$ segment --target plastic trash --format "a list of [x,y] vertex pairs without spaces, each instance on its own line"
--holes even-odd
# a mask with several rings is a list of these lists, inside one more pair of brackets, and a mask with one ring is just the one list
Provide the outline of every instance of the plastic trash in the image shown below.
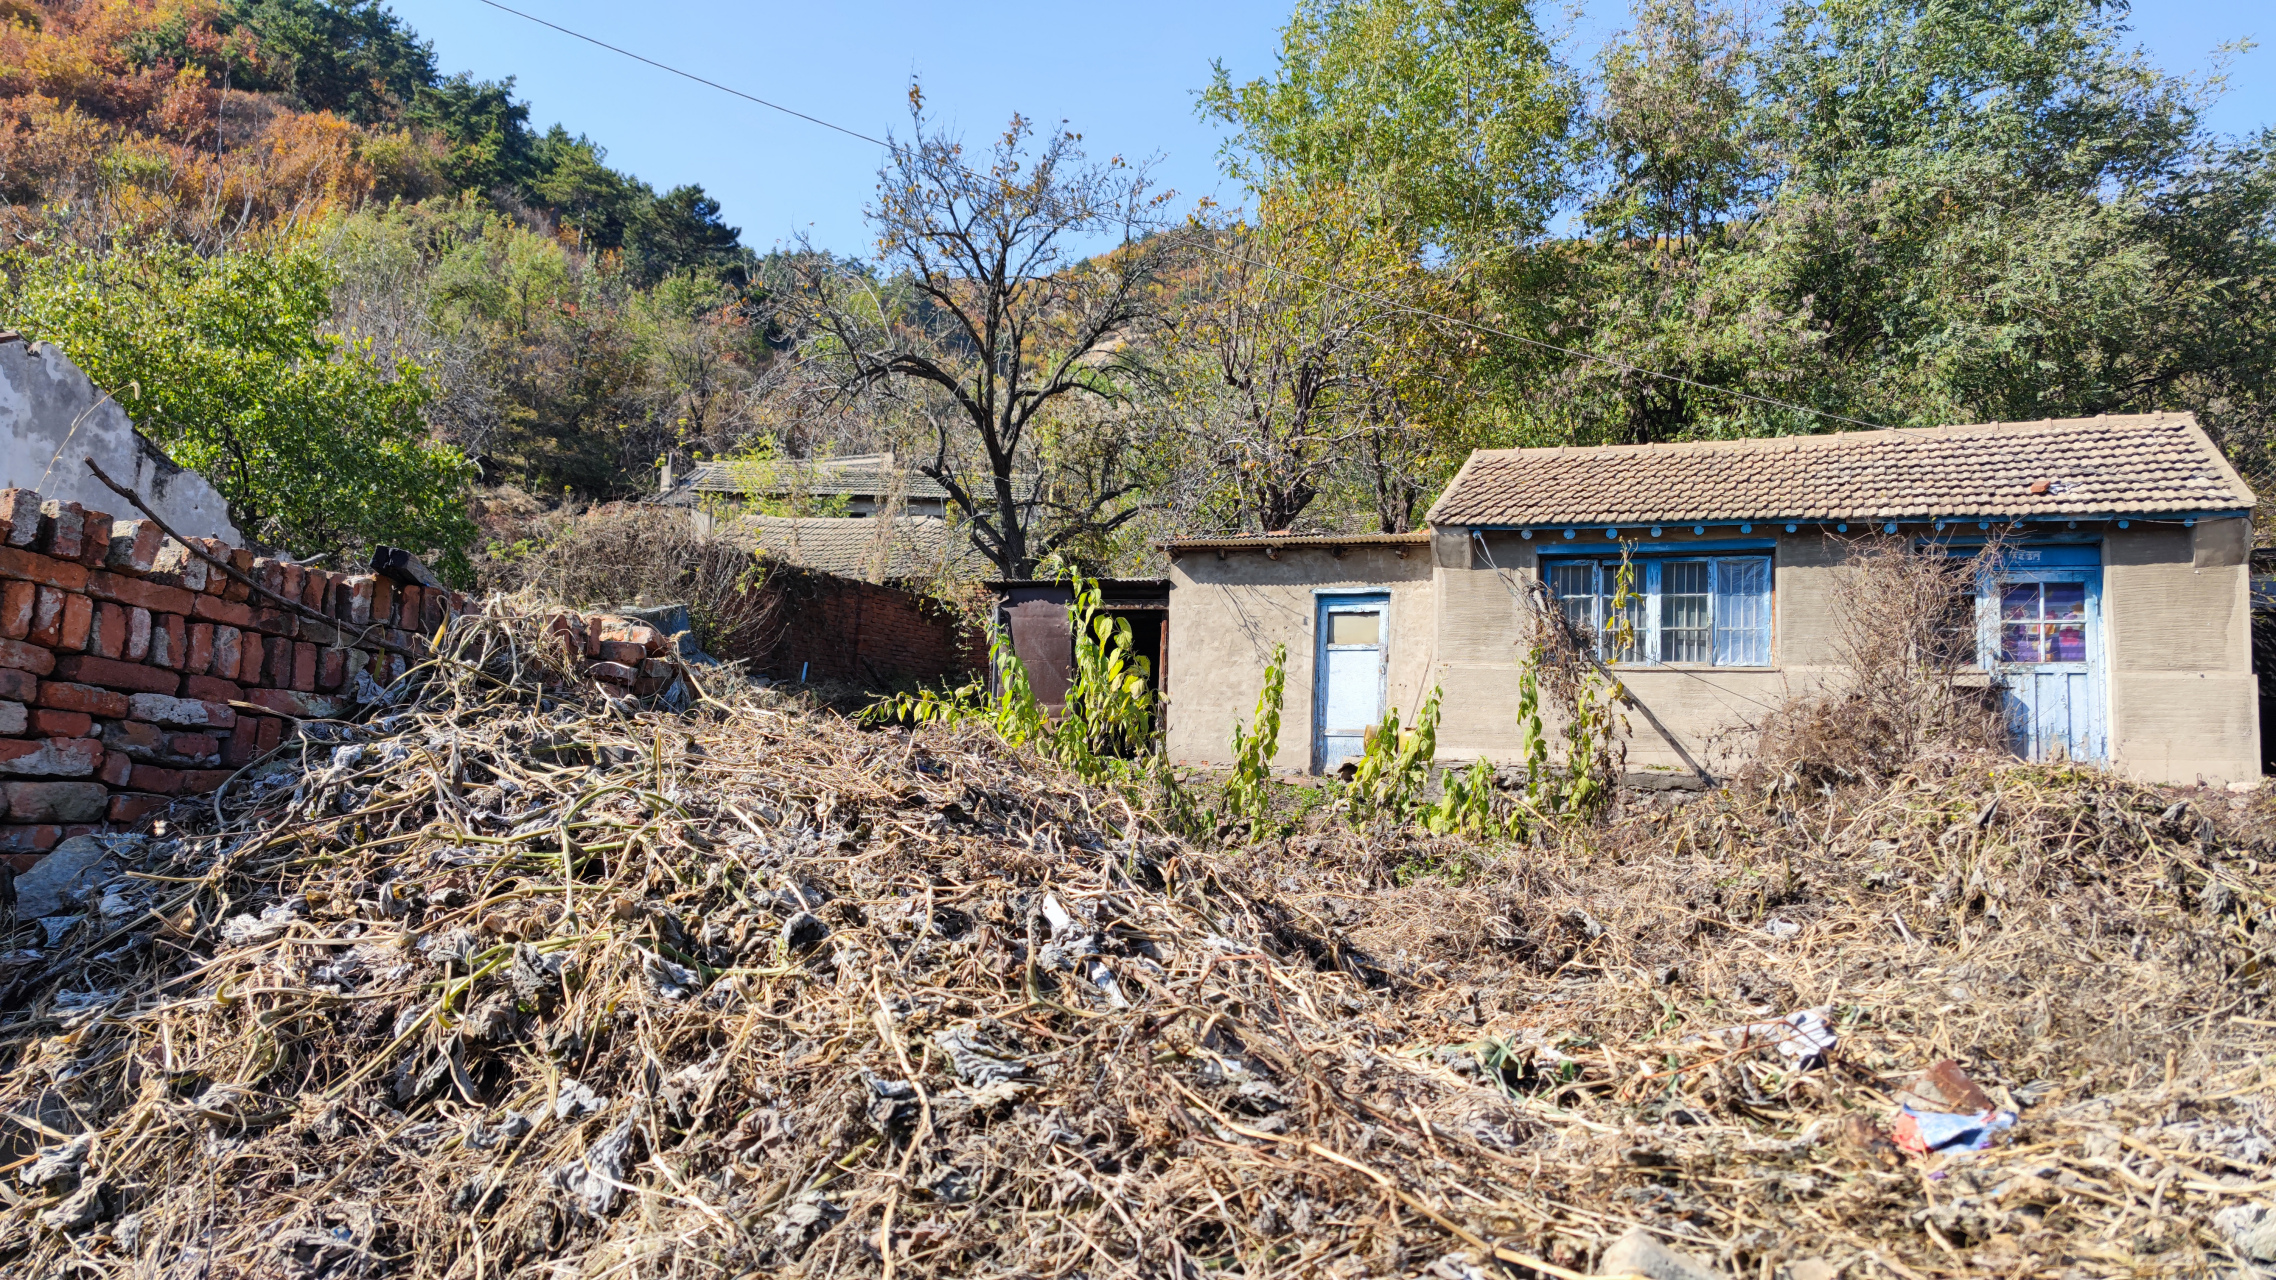
[[1900,1149],[1923,1156],[1936,1151],[1981,1151],[1991,1146],[1999,1133],[2013,1126],[2017,1118],[2013,1112],[1991,1110],[1970,1114],[1919,1111],[1904,1105],[1892,1127],[1892,1137]]

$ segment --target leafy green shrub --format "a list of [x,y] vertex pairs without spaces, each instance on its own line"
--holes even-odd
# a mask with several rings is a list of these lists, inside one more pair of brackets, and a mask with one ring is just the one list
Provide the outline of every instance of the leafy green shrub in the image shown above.
[[1276,644],[1266,668],[1255,715],[1246,729],[1237,722],[1233,729],[1234,768],[1223,787],[1229,816],[1261,821],[1269,811],[1271,798],[1270,762],[1277,756],[1284,698],[1287,652],[1285,644]]
[[884,699],[863,714],[871,721],[956,724],[985,722],[1010,746],[1032,746],[1092,783],[1151,779],[1175,791],[1176,785],[1159,753],[1150,661],[1136,652],[1128,621],[1104,615],[1098,582],[1071,573],[1074,596],[1068,611],[1074,638],[1074,675],[1061,714],[1055,719],[1042,712],[1006,629],[992,629],[990,651],[997,686],[992,692],[976,681],[945,693],[931,690]]
[[1441,691],[1435,686],[1417,713],[1414,728],[1402,730],[1398,710],[1390,707],[1368,741],[1345,792],[1350,814],[1358,822],[1387,819],[1395,823],[1409,820],[1427,783],[1440,717]]
[[254,540],[299,552],[355,552],[379,542],[412,548],[461,585],[472,576],[466,550],[477,532],[466,503],[475,468],[458,450],[433,439],[422,416],[434,392],[425,370],[407,361],[383,361],[364,343],[326,332],[334,274],[306,247],[234,250],[224,257],[205,258],[179,243],[162,240],[98,252],[76,248],[46,254],[22,247],[0,254],[0,313],[30,336],[57,344],[179,464],[202,473],[229,502],[234,523]]

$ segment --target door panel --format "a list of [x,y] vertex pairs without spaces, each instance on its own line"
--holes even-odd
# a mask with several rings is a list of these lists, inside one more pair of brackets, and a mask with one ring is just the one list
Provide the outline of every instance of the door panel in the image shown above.
[[1994,633],[1991,650],[2003,686],[2014,751],[2031,760],[2101,761],[2107,755],[2099,600],[2099,570],[2078,569],[2003,576],[1985,607]]
[[1316,770],[1333,773],[1344,761],[1364,754],[1366,732],[1380,721],[1383,709],[1384,633],[1385,604],[1381,601],[1323,601],[1317,634],[1321,638],[1318,651],[1314,756]]

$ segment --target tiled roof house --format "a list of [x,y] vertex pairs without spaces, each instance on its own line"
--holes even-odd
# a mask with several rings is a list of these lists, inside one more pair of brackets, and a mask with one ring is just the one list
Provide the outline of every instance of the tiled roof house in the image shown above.
[[1858,537],[1894,536],[1969,555],[1996,533],[2009,550],[1977,600],[1976,662],[2008,706],[2019,754],[2103,762],[2146,780],[2242,782],[2260,777],[2262,753],[2249,630],[2252,491],[2189,414],[2154,414],[1675,444],[1477,451],[1410,537],[1192,539],[1167,544],[1172,560],[1170,751],[1196,763],[1226,759],[1232,722],[1249,708],[1273,643],[1291,653],[1283,741],[1311,747],[1281,755],[1329,771],[1359,749],[1365,727],[1393,704],[1410,713],[1432,686],[1444,690],[1440,759],[1514,759],[1524,597],[1537,589],[1587,632],[1606,635],[1623,572],[1634,589],[1624,605],[1635,643],[1604,655],[1662,733],[1638,728],[1629,745],[1632,765],[1710,772],[1763,713],[1835,671],[1833,585]]

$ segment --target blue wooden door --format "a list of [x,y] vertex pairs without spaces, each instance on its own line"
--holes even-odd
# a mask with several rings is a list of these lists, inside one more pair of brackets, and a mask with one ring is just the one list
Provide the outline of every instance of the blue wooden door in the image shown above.
[[2101,761],[2107,757],[2103,660],[2099,592],[2099,568],[2001,572],[1986,610],[1995,670],[2003,687],[2013,748],[2031,760]]
[[1388,599],[1383,596],[1321,598],[1317,623],[1318,647],[1316,670],[1314,753],[1315,767],[1321,773],[1333,773],[1344,762],[1364,754],[1366,732],[1380,721],[1383,709]]

